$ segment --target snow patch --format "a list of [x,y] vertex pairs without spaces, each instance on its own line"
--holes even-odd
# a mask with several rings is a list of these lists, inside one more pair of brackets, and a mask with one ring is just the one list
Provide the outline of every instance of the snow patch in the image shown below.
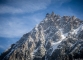
[[76,29],[74,29],[69,33],[74,34],[78,34],[78,32],[83,30],[83,24],[81,25]]
[[68,33],[63,34],[63,30],[61,29],[58,30],[61,32],[61,40],[57,42],[52,42],[52,49],[53,49],[51,54],[52,56],[52,52],[53,53],[56,48],[57,50],[58,45],[60,45],[60,44],[68,35]]
[[66,38],[62,33],[61,38],[62,36],[62,40]]
[[68,35],[68,33],[63,34],[63,30],[61,29],[58,30],[62,33],[61,34],[62,39],[61,40],[65,39]]
[[34,50],[34,53],[37,52],[38,48]]
[[38,23],[35,28],[36,31],[38,31]]
[[36,51],[37,53],[38,48],[34,50],[31,54],[31,56],[35,56]]
[[51,54],[51,56],[54,51],[62,41],[62,40],[59,41],[54,43],[53,41],[52,45],[52,49],[53,49]]
[[47,21],[49,19],[46,18],[43,20]]

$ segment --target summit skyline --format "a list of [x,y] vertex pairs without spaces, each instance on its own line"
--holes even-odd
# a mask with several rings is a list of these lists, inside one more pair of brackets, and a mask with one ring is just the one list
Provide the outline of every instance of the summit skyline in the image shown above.
[[51,13],[52,11],[56,13],[55,14],[61,15],[62,16],[66,15],[69,16],[73,16],[73,15],[82,20],[83,20],[83,3],[82,5],[83,1],[81,0],[16,0],[18,1],[12,0],[0,0],[0,53],[1,53],[7,49],[12,43],[14,43],[19,40],[22,35],[26,33],[27,33],[32,30],[32,28],[36,26],[37,23],[38,25],[40,21],[42,21],[46,14],[47,13]]

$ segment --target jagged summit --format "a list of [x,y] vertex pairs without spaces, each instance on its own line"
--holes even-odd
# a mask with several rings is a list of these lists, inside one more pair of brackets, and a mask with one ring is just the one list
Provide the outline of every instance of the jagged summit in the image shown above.
[[46,16],[43,21],[42,21],[36,26],[28,33],[24,34],[19,41],[12,45],[10,49],[5,52],[1,55],[1,59],[0,60],[69,60],[83,58],[82,55],[83,57],[83,21],[82,21],[74,16],[65,16],[61,17],[53,12],[51,14],[47,13]]

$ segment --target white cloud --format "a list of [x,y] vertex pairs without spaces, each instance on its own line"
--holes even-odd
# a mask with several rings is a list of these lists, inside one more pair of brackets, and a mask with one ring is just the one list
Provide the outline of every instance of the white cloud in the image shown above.
[[70,0],[57,0],[55,1],[61,4],[72,1]]
[[52,1],[60,4],[61,4],[72,1],[70,0],[54,0]]
[[62,6],[62,4],[72,1],[70,0],[52,0],[52,4],[56,5],[57,6],[54,6],[58,8]]
[[16,0],[18,1],[12,0],[8,0],[8,2],[6,4],[0,5],[0,13],[29,13],[34,12],[40,10],[46,9],[47,7],[51,2],[51,0]]
[[15,37],[19,37],[23,35],[23,34],[28,32],[28,31],[32,29],[28,26],[26,28],[26,24],[23,24],[26,22],[22,21],[22,19],[19,20],[18,18],[11,18],[11,20],[5,21],[4,20],[4,24],[3,22],[1,26],[0,24],[0,36],[3,37],[12,37],[10,38]]
[[8,38],[20,37],[24,34],[30,31],[31,31],[32,27],[33,29],[35,25],[39,23],[42,19],[40,16],[42,15],[40,14],[37,15],[35,14],[31,16],[26,16],[22,17],[18,18],[20,17],[15,17],[5,18],[1,18],[2,21],[0,23],[0,37],[10,37]]
[[1,45],[0,44],[0,49],[5,49],[5,47]]

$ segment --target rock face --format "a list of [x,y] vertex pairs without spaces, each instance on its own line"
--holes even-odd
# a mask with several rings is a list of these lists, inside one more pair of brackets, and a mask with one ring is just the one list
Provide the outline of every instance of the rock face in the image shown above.
[[82,21],[74,16],[65,16],[61,17],[58,15],[54,14],[54,12],[52,12],[52,14],[47,13],[45,19],[42,21],[28,33],[24,34],[22,38],[21,36],[21,39],[14,44],[12,44],[10,49],[9,49],[0,56],[0,60],[64,60],[83,59],[83,21]]

